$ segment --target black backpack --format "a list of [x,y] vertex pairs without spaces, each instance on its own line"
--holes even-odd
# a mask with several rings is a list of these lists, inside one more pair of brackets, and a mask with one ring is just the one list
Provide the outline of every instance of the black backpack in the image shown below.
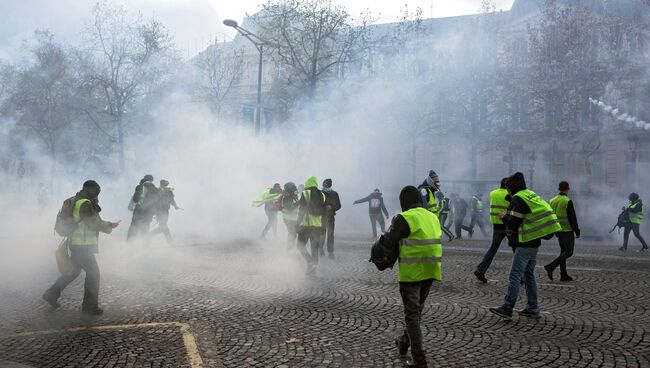
[[65,200],[62,205],[60,210],[57,215],[54,229],[57,234],[64,237],[68,237],[75,231],[77,227],[77,223],[74,219],[73,212],[76,200],[75,195]]
[[399,254],[399,248],[394,247],[390,247],[385,244],[385,239],[383,234],[373,245],[371,249],[371,256],[369,262],[374,263],[378,270],[382,271],[388,268],[392,268],[397,261]]
[[315,188],[309,189],[310,193],[310,197],[308,205],[308,209],[309,215],[314,216],[321,216],[325,214],[325,201],[323,195],[321,191]]

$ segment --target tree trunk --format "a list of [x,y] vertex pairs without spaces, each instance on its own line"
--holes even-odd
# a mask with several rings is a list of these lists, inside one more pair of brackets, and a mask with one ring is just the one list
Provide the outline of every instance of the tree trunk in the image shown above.
[[119,162],[121,174],[123,175],[125,171],[125,155],[124,138],[123,121],[123,117],[119,116],[117,119],[118,141],[118,146]]

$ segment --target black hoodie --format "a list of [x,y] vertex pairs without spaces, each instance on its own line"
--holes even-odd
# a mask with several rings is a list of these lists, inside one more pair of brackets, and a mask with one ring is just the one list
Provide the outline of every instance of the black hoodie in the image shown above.
[[357,204],[361,203],[368,202],[369,206],[369,214],[373,215],[380,214],[383,212],[386,217],[388,217],[388,212],[385,206],[382,193],[377,191],[376,191],[365,197],[356,201],[352,204]]

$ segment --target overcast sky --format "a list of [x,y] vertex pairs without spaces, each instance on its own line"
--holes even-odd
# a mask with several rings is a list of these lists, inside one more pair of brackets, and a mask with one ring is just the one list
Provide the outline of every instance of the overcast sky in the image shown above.
[[[124,4],[130,11],[139,12],[146,16],[154,16],[163,22],[173,36],[179,49],[183,50],[184,55],[193,55],[216,37],[220,40],[232,38],[233,34],[231,29],[222,25],[223,19],[231,18],[241,22],[246,13],[251,14],[256,12],[264,0],[114,0],[115,3]],[[49,29],[59,38],[70,42],[74,42],[88,20],[93,0],[0,0],[0,13],[2,17],[0,24],[0,58],[8,58],[20,48],[22,41],[36,29]],[[332,0],[347,8],[352,15],[357,15],[369,8],[379,18],[379,22],[387,22],[396,21],[404,4],[408,4],[410,9],[423,7],[423,17],[442,17],[474,13],[478,10],[481,0],[412,0],[405,1],[392,0]],[[496,0],[497,9],[509,10],[513,0]]]

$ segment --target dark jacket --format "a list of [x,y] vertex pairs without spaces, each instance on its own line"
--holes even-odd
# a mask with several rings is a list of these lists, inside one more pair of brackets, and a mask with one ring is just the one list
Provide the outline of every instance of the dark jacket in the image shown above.
[[158,209],[159,190],[152,182],[144,182],[136,186],[134,193],[132,197],[132,201],[136,204],[136,210],[152,212]]
[[503,217],[503,222],[507,229],[509,246],[514,248],[519,247],[525,248],[538,247],[541,245],[541,239],[535,239],[531,241],[523,243],[519,243],[518,236],[518,230],[523,221],[521,218],[509,215],[511,211],[523,214],[527,214],[531,213],[530,207],[526,204],[524,200],[514,195],[507,210],[508,213]]
[[452,205],[453,203],[456,218],[463,219],[466,215],[468,205],[466,201],[459,197],[458,198],[453,200]]
[[358,204],[368,202],[369,206],[369,214],[372,215],[380,214],[383,212],[386,217],[388,217],[388,212],[385,206],[382,193],[380,192],[374,192],[369,195],[361,199],[355,201],[353,204]]
[[642,211],[643,205],[642,200],[641,201],[640,199],[634,202],[634,203],[638,203],[634,208],[628,207],[631,206],[633,203],[631,202],[626,209],[626,212],[629,213],[637,213]]
[[335,216],[336,212],[341,208],[341,204],[339,196],[337,192],[333,190],[324,188],[322,191],[326,196],[325,209],[325,216],[330,217]]
[[178,208],[178,207],[175,201],[175,197],[173,191],[169,189],[165,189],[161,188],[158,194],[159,198],[159,211],[164,212],[169,212],[171,206],[174,206],[174,208]]

